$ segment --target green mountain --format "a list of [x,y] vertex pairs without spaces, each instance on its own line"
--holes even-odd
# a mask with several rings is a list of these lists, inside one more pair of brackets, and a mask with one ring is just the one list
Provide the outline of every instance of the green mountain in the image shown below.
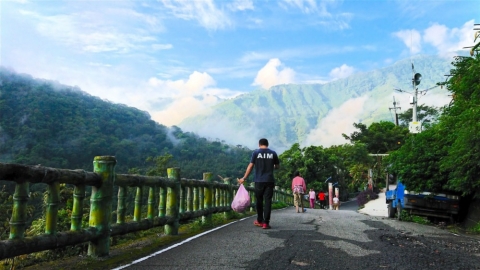
[[[358,118],[357,122],[369,123],[381,120],[392,120],[392,116],[389,110],[393,101],[394,89],[413,91],[411,82],[412,74],[412,60],[416,71],[422,74],[422,81],[418,90],[426,89],[445,80],[445,74],[449,73],[452,60],[431,56],[421,56],[400,61],[391,66],[373,71],[358,73],[344,79],[340,79],[326,84],[295,84],[274,86],[268,90],[257,90],[223,102],[198,115],[186,119],[179,124],[181,128],[198,134],[205,137],[219,138],[233,144],[244,144],[253,148],[260,137],[266,137],[277,150],[283,150],[289,148],[294,143],[298,142],[302,144],[308,140],[312,144],[310,136],[313,131],[319,128],[327,115],[344,105],[347,116],[349,110],[355,110]],[[340,113],[337,118],[329,121],[332,128],[343,118]],[[437,94],[447,95],[446,90],[439,87],[434,90]],[[356,98],[363,101],[347,103]],[[405,111],[409,104],[403,104]],[[395,96],[404,95],[396,92]],[[418,104],[423,104],[421,99]],[[348,125],[353,126],[353,122]]]
[[49,81],[41,80],[0,68],[0,162],[8,163],[37,164],[50,167],[92,170],[92,162],[95,155],[112,155],[117,157],[117,172],[125,173],[131,168],[136,168],[144,171],[154,165],[145,162],[148,157],[172,154],[174,159],[172,164],[181,168],[183,177],[201,179],[203,172],[211,172],[224,176],[239,176],[243,174],[252,151],[242,147],[231,146],[218,141],[209,141],[194,134],[184,132],[176,127],[168,128],[153,121],[148,113],[134,108],[108,102],[92,96],[76,88]]

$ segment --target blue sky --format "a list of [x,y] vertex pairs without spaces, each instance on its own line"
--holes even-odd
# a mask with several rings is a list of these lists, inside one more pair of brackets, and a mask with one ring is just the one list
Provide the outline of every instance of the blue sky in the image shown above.
[[413,1],[347,0],[341,1],[301,0],[256,1],[252,0],[220,1],[211,0],[181,1],[170,0],[152,1],[101,0],[97,1],[15,0],[1,0],[0,5],[0,65],[37,77],[77,86],[88,93],[113,102],[126,104],[149,112],[156,121],[168,126],[178,124],[181,120],[221,101],[247,92],[286,83],[324,83],[359,72],[380,68],[416,54],[432,54],[449,55],[473,42],[473,24],[478,23],[480,12],[480,1]]

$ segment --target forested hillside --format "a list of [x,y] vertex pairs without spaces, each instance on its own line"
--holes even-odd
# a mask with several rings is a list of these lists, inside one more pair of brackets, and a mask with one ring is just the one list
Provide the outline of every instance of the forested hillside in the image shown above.
[[183,177],[201,179],[203,172],[209,171],[224,176],[241,176],[245,170],[251,151],[242,147],[231,146],[217,141],[212,142],[191,133],[186,133],[176,127],[168,128],[153,121],[148,113],[128,106],[109,102],[90,95],[75,87],[66,86],[55,82],[36,79],[1,68],[0,73],[0,162],[28,164],[38,164],[51,167],[92,170],[93,157],[97,155],[114,155],[117,159],[117,172],[125,173],[132,168],[138,168],[141,172],[154,165],[146,162],[146,158],[172,154],[173,158],[170,164],[181,168]]

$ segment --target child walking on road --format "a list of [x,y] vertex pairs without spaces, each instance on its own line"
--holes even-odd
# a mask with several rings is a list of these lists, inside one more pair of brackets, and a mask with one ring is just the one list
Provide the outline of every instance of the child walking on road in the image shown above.
[[309,194],[310,208],[313,209],[315,208],[315,199],[316,201],[315,191],[312,189],[311,188]]

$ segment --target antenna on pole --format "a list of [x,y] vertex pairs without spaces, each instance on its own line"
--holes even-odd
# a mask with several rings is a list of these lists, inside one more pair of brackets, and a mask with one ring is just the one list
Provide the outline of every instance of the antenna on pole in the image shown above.
[[397,109],[401,109],[401,107],[398,107],[395,105],[400,104],[395,101],[395,96],[393,96],[393,107],[389,108],[389,110],[394,110],[395,118],[395,125],[397,126],[399,125],[398,118]]

